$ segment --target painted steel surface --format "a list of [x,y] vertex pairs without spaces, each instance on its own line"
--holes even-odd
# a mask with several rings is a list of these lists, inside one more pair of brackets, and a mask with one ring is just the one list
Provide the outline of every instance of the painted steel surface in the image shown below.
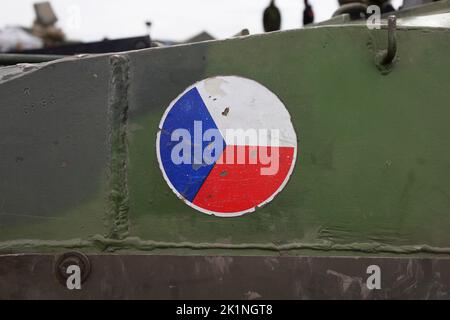
[[[69,290],[58,282],[53,272],[59,255],[49,254],[25,254],[0,256],[0,296],[4,299],[184,299],[196,299],[253,300],[292,299],[450,299],[450,259],[404,258],[308,257],[220,256],[188,256],[119,254],[88,255],[92,265],[92,271],[80,290]],[[370,275],[367,271],[373,264],[379,266],[383,270],[380,290],[370,290],[366,284]]]
[[[450,49],[449,32],[445,29],[397,28],[397,56],[391,72],[381,74],[375,63],[376,52],[386,49],[386,29],[368,31],[363,25],[313,28],[109,55],[68,58],[39,65],[24,65],[1,70],[0,91],[0,249],[2,253],[59,251],[74,248],[87,252],[116,250],[171,254],[243,254],[268,255],[305,253],[311,255],[438,254],[450,254],[450,179],[450,165],[449,92]],[[164,179],[157,162],[156,139],[161,119],[167,107],[184,90],[199,80],[232,75],[256,81],[278,96],[288,110],[297,138],[298,157],[291,176],[284,189],[269,203],[250,214],[228,219],[201,214],[177,199]]]

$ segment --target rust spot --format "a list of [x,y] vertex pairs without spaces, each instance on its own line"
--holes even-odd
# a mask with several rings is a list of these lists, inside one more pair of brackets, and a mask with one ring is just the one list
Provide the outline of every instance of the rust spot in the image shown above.
[[229,110],[229,107],[226,107],[222,113],[223,116],[227,116],[229,112],[230,108]]
[[225,169],[224,171],[222,171],[219,175],[223,177],[228,175],[228,173]]

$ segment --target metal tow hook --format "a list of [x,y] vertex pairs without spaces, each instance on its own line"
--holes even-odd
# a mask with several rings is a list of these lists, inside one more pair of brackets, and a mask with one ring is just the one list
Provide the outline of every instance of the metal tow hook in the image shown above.
[[391,14],[388,18],[388,46],[383,58],[381,62],[384,65],[388,65],[392,63],[393,62],[396,55],[397,50],[396,35],[396,16]]

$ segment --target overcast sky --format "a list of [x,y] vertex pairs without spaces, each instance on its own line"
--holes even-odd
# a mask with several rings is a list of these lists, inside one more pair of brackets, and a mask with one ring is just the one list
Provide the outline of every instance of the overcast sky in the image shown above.
[[[218,38],[223,38],[231,36],[244,28],[248,28],[251,33],[259,33],[263,31],[262,24],[262,12],[271,0],[50,0],[52,5],[59,19],[58,25],[63,28],[69,38],[87,41],[99,40],[105,37],[116,38],[142,35],[146,33],[145,21],[152,21],[151,33],[153,38],[168,40],[184,40],[204,30]],[[0,27],[11,25],[31,26],[34,17],[34,12],[32,4],[38,0],[7,0],[2,2],[0,13]],[[303,0],[277,0],[276,3],[282,13],[282,29],[300,28],[303,6]],[[316,22],[328,19],[337,8],[337,0],[309,0],[315,12]],[[398,8],[402,0],[393,0],[394,7]]]

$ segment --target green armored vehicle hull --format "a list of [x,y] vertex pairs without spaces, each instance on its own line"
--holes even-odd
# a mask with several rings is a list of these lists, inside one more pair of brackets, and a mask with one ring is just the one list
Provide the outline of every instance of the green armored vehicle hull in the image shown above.
[[[334,22],[297,30],[113,54],[72,57],[41,64],[25,64],[0,68],[0,298],[230,298],[234,299],[309,298],[450,298],[450,89],[450,2],[442,1],[420,9],[397,13],[397,28],[383,20],[381,29],[368,29],[365,22]],[[270,92],[287,112],[280,130],[293,126],[295,155],[276,189],[250,208],[230,209],[233,217],[216,214],[223,200],[229,204],[231,195],[240,201],[254,189],[237,194],[235,189],[192,200],[176,186],[162,160],[161,130],[164,118],[189,89],[210,79],[245,79]],[[67,288],[65,271],[71,263],[80,266],[82,278],[81,290]],[[256,113],[240,122],[270,124],[277,120],[276,112],[263,115]],[[247,183],[239,178],[222,182],[237,188]],[[224,105],[223,116],[233,117],[235,105]],[[245,96],[249,91],[236,91],[235,96]],[[260,95],[250,90],[258,102]],[[174,122],[187,120],[180,116]]]

